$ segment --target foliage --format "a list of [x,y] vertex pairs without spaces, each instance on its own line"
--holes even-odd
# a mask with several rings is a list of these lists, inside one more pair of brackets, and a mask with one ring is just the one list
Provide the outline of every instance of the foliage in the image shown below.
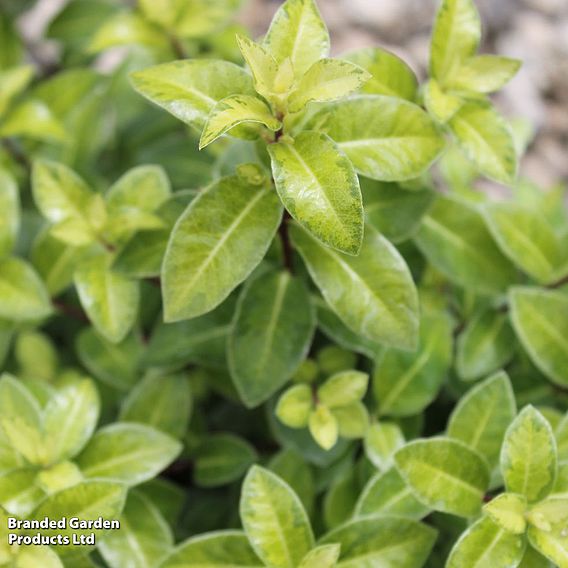
[[[501,56],[478,55],[482,26],[473,0],[442,0],[434,25],[428,78],[421,84],[405,61],[375,46],[331,59],[329,35],[314,0],[286,0],[261,41],[253,41],[234,20],[239,0],[140,0],[136,3],[70,0],[49,24],[46,33],[61,49],[55,68],[29,64],[11,12],[0,7],[0,362],[0,566],[173,568],[177,567],[376,568],[568,567],[568,224],[562,187],[545,192],[516,176],[523,143],[489,98],[515,75],[521,63]],[[7,517],[40,518],[120,519],[121,530],[95,530],[96,545],[8,546]],[[492,201],[476,182],[484,177],[500,184],[501,202]],[[115,68],[98,71],[109,51],[123,57]],[[41,529],[44,538],[71,532]]]

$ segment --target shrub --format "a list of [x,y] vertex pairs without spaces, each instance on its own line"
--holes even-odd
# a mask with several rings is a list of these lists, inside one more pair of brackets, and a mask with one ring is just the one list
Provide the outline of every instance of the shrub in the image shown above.
[[[2,14],[0,62],[0,359],[6,371],[0,380],[0,562],[8,566],[208,567],[349,568],[496,568],[568,566],[568,295],[567,220],[562,188],[547,193],[517,177],[517,163],[528,140],[522,128],[501,117],[488,97],[516,75],[519,61],[478,53],[482,25],[472,0],[442,0],[433,29],[429,77],[420,84],[407,63],[382,48],[369,48],[331,59],[329,34],[313,0],[287,0],[278,10],[263,40],[253,41],[231,20],[239,0],[141,1],[133,9],[98,0],[69,2],[46,31],[62,47],[59,67],[38,69],[26,63],[12,12]],[[120,531],[101,526],[34,527],[30,520],[120,520]],[[123,62],[104,76],[91,64],[98,54],[127,45]],[[475,182],[484,176],[503,186],[501,201],[490,200]],[[24,546],[39,531],[39,545]]]

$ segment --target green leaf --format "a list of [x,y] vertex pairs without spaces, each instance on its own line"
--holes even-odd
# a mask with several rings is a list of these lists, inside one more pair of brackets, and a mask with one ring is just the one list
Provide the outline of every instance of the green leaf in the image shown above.
[[153,332],[144,354],[142,361],[145,367],[180,368],[190,363],[201,364],[210,367],[226,367],[225,354],[228,334],[231,329],[235,308],[234,297],[230,297],[213,311],[193,319],[169,324],[159,321]]
[[364,445],[365,455],[378,470],[385,471],[392,465],[392,459],[395,452],[405,444],[405,438],[400,428],[395,422],[378,422],[371,425],[366,434],[364,441]]
[[548,421],[533,407],[529,405],[522,410],[507,430],[501,451],[501,470],[507,491],[521,494],[525,496],[529,502],[541,500],[549,494],[553,488],[557,473],[557,451],[555,438]]
[[430,508],[421,503],[415,496],[411,488],[404,480],[396,468],[392,467],[374,476],[370,479],[360,495],[355,508],[354,517],[383,516],[391,516],[408,518],[414,520],[420,520],[430,512]]
[[51,549],[47,546],[34,546],[23,548],[21,552],[19,552],[15,562],[16,568],[25,568],[37,566],[41,566],[43,568],[64,568],[64,565],[58,555]]
[[263,188],[248,185],[240,177],[229,177],[221,180],[197,197],[178,221],[172,233],[162,268],[162,282],[164,301],[165,320],[169,322],[198,316],[211,310],[223,301],[235,287],[245,279],[264,257],[281,219],[281,207],[277,197],[274,193]]
[[289,380],[307,354],[315,328],[315,317],[308,290],[300,279],[294,278],[287,272],[270,272],[251,281],[244,290],[239,300],[232,329],[228,341],[228,359],[231,375],[241,398],[248,408],[257,406],[266,400],[285,383]]
[[30,515],[37,506],[45,497],[44,491],[35,483],[36,479],[36,472],[29,469],[17,469],[0,475],[0,503],[3,508],[12,515],[23,517]]
[[241,478],[253,463],[258,460],[257,452],[246,440],[231,434],[215,434],[203,438],[202,442],[195,454],[194,482],[199,486],[208,488],[226,485]]
[[142,346],[139,340],[132,334],[126,337],[122,342],[115,344],[98,335],[94,328],[86,328],[80,332],[75,343],[78,356],[81,362],[89,371],[94,376],[108,385],[119,390],[129,390],[139,380],[138,369],[138,364],[142,351]]
[[160,565],[161,561],[168,555],[173,547],[174,541],[171,529],[159,511],[148,499],[138,492],[130,492],[120,519],[120,530],[110,530],[101,541],[98,549],[107,564],[112,568],[122,568],[132,563],[141,568],[149,568]]
[[281,142],[269,146],[268,150],[272,161],[272,167],[276,188],[283,203],[292,216],[326,245],[346,253],[355,255],[359,252],[363,237],[363,208],[358,178],[350,162],[333,141],[323,134],[307,131],[298,135],[293,143]]
[[27,86],[33,77],[34,69],[32,65],[23,65],[10,68],[0,71],[0,83],[2,86],[0,92],[0,118],[6,111],[12,102]]
[[278,65],[275,59],[266,50],[263,46],[241,35],[237,35],[237,43],[241,52],[253,75],[255,90],[266,99],[270,100],[274,94],[275,82],[278,71]]
[[115,423],[101,429],[95,434],[81,454],[77,458],[76,462],[86,478],[99,478],[119,481],[130,486],[136,485],[154,477],[174,460],[181,451],[181,443],[151,427],[132,423]]
[[18,363],[19,373],[22,378],[34,379],[49,381],[55,377],[58,365],[58,358],[55,346],[48,336],[40,332],[32,331],[23,331],[18,336],[15,345],[15,357]]
[[74,276],[74,280],[81,303],[90,320],[98,331],[104,338],[113,343],[118,343],[122,341],[133,327],[138,313],[140,291],[138,283],[111,269],[112,257],[107,254],[102,254],[83,261],[78,267]]
[[430,60],[430,74],[443,85],[454,76],[463,62],[473,56],[477,51],[481,36],[481,29],[480,18],[473,0],[443,0],[437,15],[433,30]]
[[418,82],[414,73],[404,61],[395,55],[384,49],[376,47],[371,47],[352,52],[344,56],[345,59],[354,63],[370,73],[371,78],[365,81],[361,88],[361,92],[365,94],[374,94],[397,97],[411,101],[415,100],[418,86]]
[[317,61],[328,56],[330,45],[329,35],[325,24],[322,19],[314,0],[287,0],[277,11],[263,42],[264,46],[271,54],[279,64],[290,58],[296,78],[300,77]]
[[306,72],[299,81],[296,87],[289,97],[288,102],[290,112],[298,112],[311,102],[325,102],[340,99],[358,90],[371,76],[367,71],[351,62],[334,59],[323,59],[314,63]]
[[568,298],[562,292],[526,287],[515,287],[509,293],[509,298],[511,309],[511,320],[516,334],[535,365],[552,381],[561,386],[568,386],[568,377],[566,373],[568,362]]
[[20,201],[18,189],[15,179],[6,171],[0,168],[0,258],[10,253],[13,248],[17,238],[20,226]]
[[458,95],[443,91],[438,82],[434,79],[430,79],[426,84],[424,88],[424,103],[427,110],[438,122],[445,123],[450,120],[463,105],[465,101]]
[[463,517],[471,517],[477,515],[481,508],[483,496],[489,485],[490,477],[486,461],[476,452],[461,442],[443,438],[432,438],[410,442],[395,454],[396,465],[402,476],[412,489],[419,500],[433,509]]
[[331,408],[331,412],[337,423],[339,435],[343,438],[354,439],[363,438],[369,428],[370,420],[368,411],[365,405],[360,401],[345,405]]
[[509,323],[507,314],[501,313],[492,309],[485,309],[477,312],[468,323],[462,333],[458,336],[457,347],[456,368],[461,379],[467,381],[476,380],[493,372],[502,367],[512,359],[515,351],[515,336]]
[[303,428],[308,426],[309,419],[313,404],[313,394],[311,388],[306,385],[295,385],[284,392],[278,401],[275,411],[277,417],[282,423],[291,428]]
[[183,567],[208,568],[260,568],[265,565],[256,555],[251,547],[245,534],[240,531],[218,531],[193,537],[180,545],[162,564],[160,568],[177,568]]
[[516,416],[516,405],[512,385],[506,373],[501,371],[469,390],[467,394],[463,396],[456,406],[450,417],[447,432],[449,437],[460,440],[484,456],[492,467],[497,464],[502,443],[508,427]]
[[52,463],[74,457],[86,444],[94,432],[100,414],[100,402],[97,390],[93,382],[88,379],[80,379],[58,388],[55,395],[48,401],[43,414],[43,424],[47,455]]
[[430,189],[410,190],[396,184],[361,178],[360,181],[366,218],[368,223],[372,225],[387,238],[395,243],[403,242],[413,236],[419,228],[422,219],[434,201],[435,195]]
[[549,531],[544,531],[533,526],[529,526],[528,533],[529,542],[533,547],[557,566],[563,568],[568,565],[568,538],[565,533],[565,522],[554,527]]
[[417,177],[427,170],[442,152],[445,143],[432,120],[420,107],[402,99],[377,95],[360,95],[341,102],[331,103],[310,119],[305,128],[321,131],[331,137],[350,159],[358,173],[370,178],[385,181],[399,181]]
[[513,138],[509,126],[490,104],[485,102],[468,102],[457,111],[449,121],[450,128],[467,157],[474,162],[481,172],[488,177],[506,185],[511,185],[515,180],[517,173],[517,156]]
[[415,238],[415,243],[428,260],[449,279],[461,286],[481,294],[496,294],[503,291],[517,279],[515,268],[500,251],[494,242],[478,210],[466,201],[451,197],[440,196],[423,220],[422,226]]
[[[224,134],[229,132],[236,126],[243,123],[247,125],[250,123],[261,124],[270,130],[275,131],[279,130],[282,125],[280,121],[272,115],[269,107],[260,99],[254,96],[246,95],[233,95],[223,99],[217,103],[211,112],[204,127],[199,144],[199,148],[203,149]],[[256,132],[252,131],[253,137]]]
[[519,495],[512,493],[503,493],[492,500],[483,507],[484,510],[498,526],[513,534],[524,534],[527,526],[525,515],[527,504],[526,499],[523,495]]
[[42,411],[37,401],[26,387],[23,382],[19,380],[7,373],[3,373],[0,378],[0,416],[3,418],[12,418],[16,417],[20,418],[31,425],[39,427],[42,419],[41,415]]
[[452,322],[446,313],[424,315],[421,324],[419,348],[414,352],[408,352],[397,349],[386,349],[377,357],[373,380],[374,396],[378,402],[381,415],[408,416],[419,413],[434,400],[444,381],[451,363],[452,353]]
[[330,544],[328,545],[322,545],[315,548],[305,556],[299,566],[299,568],[332,568],[336,566],[340,553],[340,545],[336,544]]
[[[34,518],[41,519],[47,517],[51,519],[70,518],[75,517],[82,521],[95,520],[101,517],[108,520],[116,519],[122,510],[126,496],[126,489],[124,484],[95,480],[83,482],[49,496],[41,503],[34,513]],[[45,529],[40,532],[44,535],[49,536],[63,535],[72,540],[73,533],[86,536],[94,533],[96,538],[100,538],[105,530],[91,528],[87,529],[74,529],[68,526],[63,529]],[[78,552],[78,549],[85,552],[89,550],[85,545],[73,544],[57,548],[59,553],[66,556]]]
[[491,566],[491,568],[508,568],[514,566],[518,566],[522,559],[525,551],[526,542],[523,536],[513,534],[501,528],[488,517],[484,517],[475,522],[461,537],[454,546],[446,564],[446,568],[461,568],[466,566],[470,568],[483,568]]
[[341,545],[341,553],[337,568],[357,568],[365,566],[379,566],[387,568],[414,568],[424,564],[430,553],[436,539],[436,531],[430,527],[408,519],[383,517],[377,517],[350,521],[327,534],[320,540],[319,544],[337,543]]
[[48,293],[43,283],[33,268],[24,260],[14,257],[0,260],[0,318],[18,321],[35,320],[47,317],[52,313],[52,308]]
[[192,397],[189,380],[184,374],[163,376],[157,375],[148,375],[133,388],[123,403],[120,419],[127,422],[136,422],[149,425],[176,438],[181,438],[186,434],[190,417],[192,405]]
[[527,546],[522,561],[518,566],[518,568],[553,568],[552,564],[547,559],[531,546]]
[[28,99],[13,108],[0,125],[0,137],[20,136],[40,141],[61,143],[67,140],[68,134],[61,122],[56,118],[47,105],[38,100],[32,99]]
[[338,373],[329,378],[318,390],[318,399],[324,404],[330,408],[334,408],[351,404],[362,400],[367,390],[369,380],[369,376],[365,373],[358,371],[352,370]]
[[309,234],[296,225],[291,225],[290,230],[294,246],[298,249],[307,265],[311,276],[329,305],[352,331],[370,340],[409,349],[414,348],[417,340],[418,324],[418,301],[415,287],[405,262],[393,246],[368,224],[359,256],[348,256],[323,246]]
[[335,446],[337,442],[339,434],[339,428],[338,421],[326,405],[319,405],[310,413],[308,422],[309,430],[312,436],[318,445],[325,450],[329,450]]
[[514,77],[522,65],[521,61],[505,57],[493,55],[481,55],[463,61],[450,78],[448,82],[448,86],[453,89],[459,90],[472,91],[480,93],[490,93],[500,89]]
[[554,280],[558,271],[566,261],[567,256],[562,247],[562,243],[548,223],[540,213],[522,206],[509,203],[487,204],[483,210],[484,216],[488,227],[497,243],[505,255],[531,277],[541,283],[546,283]]
[[182,121],[200,130],[204,126],[208,116],[216,104],[222,99],[234,94],[255,95],[251,77],[241,67],[229,62],[207,59],[209,60],[190,60],[176,61],[155,66],[134,73],[130,76],[132,84],[138,92]]
[[299,499],[288,485],[277,476],[264,468],[253,466],[244,481],[240,505],[240,516],[247,536],[254,550],[265,563],[278,568],[295,568],[314,545],[313,535],[307,515]]

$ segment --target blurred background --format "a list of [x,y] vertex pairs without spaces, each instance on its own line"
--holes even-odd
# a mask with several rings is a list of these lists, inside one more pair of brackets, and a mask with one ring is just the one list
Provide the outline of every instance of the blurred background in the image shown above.
[[[545,188],[568,179],[568,0],[475,0],[482,14],[484,33],[483,51],[493,52],[521,59],[524,64],[520,73],[497,98],[497,104],[508,117],[525,117],[535,131],[535,137],[522,164],[522,174]],[[422,78],[427,64],[429,35],[438,0],[319,0],[319,5],[332,34],[332,48],[335,55],[357,48],[376,45],[386,47],[404,58]],[[17,25],[36,57],[47,63],[57,56],[57,46],[42,39],[49,22],[65,7],[66,0],[0,0],[0,5],[8,9],[17,5]],[[243,0],[243,6],[238,15],[238,22],[250,29],[255,37],[264,33],[275,10],[282,2],[278,0]],[[102,66],[113,64],[113,59],[107,54]]]

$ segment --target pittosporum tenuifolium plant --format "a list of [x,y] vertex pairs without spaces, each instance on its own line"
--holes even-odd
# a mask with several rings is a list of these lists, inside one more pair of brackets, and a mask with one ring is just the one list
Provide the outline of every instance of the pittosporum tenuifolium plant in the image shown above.
[[[288,0],[279,8],[264,38],[257,42],[232,21],[240,2],[231,0],[166,0],[129,3],[71,0],[47,27],[47,35],[60,45],[59,60],[31,65],[13,20],[30,2],[8,10],[0,0],[0,407],[0,566],[60,568],[219,568],[226,566],[289,568],[568,568],[568,222],[562,186],[545,192],[517,174],[517,163],[531,137],[522,123],[501,118],[489,97],[515,76],[519,61],[478,53],[482,26],[473,0],[442,0],[434,26],[428,77],[421,84],[403,60],[380,48],[368,48],[331,59],[328,31],[313,0]],[[121,530],[95,529],[96,544],[61,546],[57,537],[92,534],[93,529],[28,529],[25,521],[47,518],[119,519]],[[501,201],[490,199],[475,183],[483,176],[503,185]],[[98,70],[113,48],[123,48],[121,64],[101,74]],[[40,545],[8,545],[8,534],[23,541],[40,532]],[[8,516],[22,523],[8,530]]]

